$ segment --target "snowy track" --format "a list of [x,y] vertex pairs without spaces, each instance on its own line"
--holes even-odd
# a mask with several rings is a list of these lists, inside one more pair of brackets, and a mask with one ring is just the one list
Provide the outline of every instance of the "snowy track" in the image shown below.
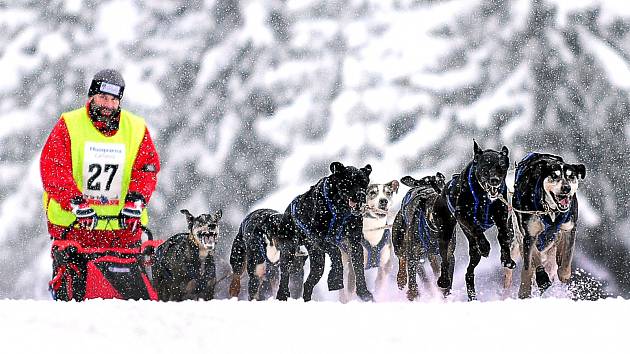
[[371,303],[304,302],[292,300],[285,303],[276,301],[250,302],[231,300],[218,300],[207,302],[160,303],[145,301],[95,300],[80,303],[59,303],[51,301],[19,300],[0,300],[0,335],[4,353],[248,353],[532,353],[627,353],[630,347],[627,322],[630,317],[630,300],[610,299],[591,302],[541,298],[529,300],[511,300],[467,303],[459,302],[444,303],[440,301]]

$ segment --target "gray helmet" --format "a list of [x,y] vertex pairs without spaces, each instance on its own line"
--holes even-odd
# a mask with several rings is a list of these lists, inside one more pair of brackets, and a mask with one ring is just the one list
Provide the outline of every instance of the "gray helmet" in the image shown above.
[[117,71],[113,69],[105,69],[96,73],[93,78],[88,92],[88,98],[98,93],[109,94],[118,98],[118,99],[122,99],[125,86],[124,80],[121,74]]

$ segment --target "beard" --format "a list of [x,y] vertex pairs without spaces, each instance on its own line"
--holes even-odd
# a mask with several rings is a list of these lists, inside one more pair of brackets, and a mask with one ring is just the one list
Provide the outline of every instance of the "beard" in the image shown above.
[[89,114],[92,120],[96,122],[104,123],[109,130],[118,129],[119,120],[120,114],[120,107],[118,107],[114,110],[109,109],[97,104],[92,100],[89,107]]

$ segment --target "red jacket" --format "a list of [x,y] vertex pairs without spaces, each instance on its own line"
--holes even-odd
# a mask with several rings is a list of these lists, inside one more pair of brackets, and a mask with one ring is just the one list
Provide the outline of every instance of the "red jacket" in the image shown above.
[[[49,197],[57,201],[65,210],[71,210],[70,201],[73,197],[82,195],[74,180],[72,172],[71,146],[70,137],[65,123],[62,116],[54,127],[43,148],[40,160],[40,170],[43,186]],[[151,138],[148,130],[145,129],[144,137],[139,148],[137,156],[132,168],[129,192],[135,191],[141,194],[148,203],[156,187],[157,181],[157,174],[160,169],[159,157]],[[67,240],[75,240],[85,247],[128,247],[140,240],[141,230],[133,234],[126,230],[93,230],[93,231],[74,229],[67,234]],[[52,238],[58,239],[65,228],[48,222],[48,230]],[[107,137],[115,134],[117,130],[108,131],[103,127],[93,122],[96,128]],[[150,171],[143,171],[143,166],[153,165],[155,168]],[[89,103],[85,105],[89,113]]]

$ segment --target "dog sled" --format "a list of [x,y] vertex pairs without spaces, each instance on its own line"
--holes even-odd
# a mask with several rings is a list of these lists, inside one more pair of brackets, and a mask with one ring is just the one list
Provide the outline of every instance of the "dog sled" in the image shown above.
[[[53,240],[52,248],[53,268],[53,277],[48,286],[54,300],[68,301],[72,300],[79,301],[98,298],[110,299],[141,300],[139,299],[158,300],[157,294],[151,283],[150,276],[152,257],[154,250],[164,240],[153,240],[152,233],[148,228],[141,226],[148,239],[137,247],[131,248],[91,248],[83,247],[75,241],[66,239],[67,233],[77,225],[76,221],[66,228],[58,240]],[[99,217],[100,220],[117,220],[116,216]]]

